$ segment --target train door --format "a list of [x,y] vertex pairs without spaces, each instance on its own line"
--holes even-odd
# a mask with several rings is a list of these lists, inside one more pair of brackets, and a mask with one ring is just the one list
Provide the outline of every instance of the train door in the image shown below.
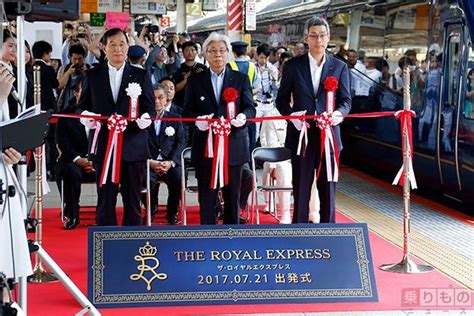
[[463,29],[463,23],[452,20],[444,24],[444,46],[440,97],[438,107],[438,122],[436,145],[437,150],[436,157],[441,185],[445,195],[457,200],[462,200],[462,184],[460,176],[459,135],[459,124],[462,108],[460,107],[461,95],[465,81],[463,66],[465,62],[464,51],[465,47]]

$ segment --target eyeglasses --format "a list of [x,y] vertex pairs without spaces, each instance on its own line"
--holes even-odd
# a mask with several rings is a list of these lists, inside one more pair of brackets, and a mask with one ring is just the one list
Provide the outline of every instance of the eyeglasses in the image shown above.
[[220,49],[218,50],[214,49],[210,49],[212,50],[207,50],[208,53],[214,55],[218,55],[216,54],[222,55],[228,52],[228,50],[226,49]]
[[317,40],[315,39],[319,40],[323,40],[329,35],[327,34],[321,34],[312,33],[308,34],[308,37]]

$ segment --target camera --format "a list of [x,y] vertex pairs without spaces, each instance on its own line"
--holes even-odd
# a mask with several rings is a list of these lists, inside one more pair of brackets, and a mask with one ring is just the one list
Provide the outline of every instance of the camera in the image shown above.
[[162,32],[162,36],[168,37],[173,36],[177,33],[174,32],[164,31]]

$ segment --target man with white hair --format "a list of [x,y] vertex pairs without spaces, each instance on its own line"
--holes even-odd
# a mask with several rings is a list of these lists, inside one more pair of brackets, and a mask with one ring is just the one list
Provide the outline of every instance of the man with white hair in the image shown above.
[[[229,57],[230,43],[227,36],[213,32],[205,41],[203,45],[204,55],[209,64],[209,69],[190,77],[186,86],[183,117],[191,117],[203,119],[220,118],[230,119],[231,129],[228,144],[228,164],[229,180],[223,189],[224,200],[225,204],[224,211],[224,224],[239,224],[239,204],[242,167],[249,159],[249,140],[246,123],[247,118],[253,118],[255,114],[255,109],[252,98],[252,92],[248,76],[239,72],[226,68]],[[213,159],[205,157],[205,151],[208,137],[209,121],[201,120],[195,123],[196,128],[193,136],[191,157],[196,170],[196,175],[198,182],[201,224],[216,224],[215,206],[218,190],[211,188],[211,178]],[[235,106],[231,106],[223,99],[223,94],[235,89],[238,96],[235,102]]]

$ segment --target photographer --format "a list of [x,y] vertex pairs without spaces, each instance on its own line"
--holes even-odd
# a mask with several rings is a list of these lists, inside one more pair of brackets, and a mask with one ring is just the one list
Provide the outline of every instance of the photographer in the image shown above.
[[84,47],[80,44],[76,44],[69,47],[69,57],[72,62],[60,68],[58,72],[58,77],[59,85],[58,87],[61,91],[58,100],[58,110],[60,111],[64,109],[69,103],[72,98],[74,98],[74,92],[72,88],[78,77],[82,77],[85,71],[91,67],[83,62],[86,54]]
[[92,37],[90,27],[85,23],[79,23],[74,29],[69,37],[64,41],[61,52],[61,59],[62,65],[66,65],[70,63],[69,48],[73,45],[77,44],[81,44],[84,48],[86,52],[85,55],[85,62],[91,65],[98,62],[97,58],[101,57],[100,56],[100,52],[97,47],[97,43]]
[[[25,214],[22,212],[20,199],[24,197],[17,179],[13,171],[12,165],[19,162],[21,155],[14,148],[9,148],[0,154],[0,174],[1,186],[0,191],[8,191],[1,193],[2,202],[0,205],[0,272],[4,273],[7,278],[12,278],[25,277],[32,274],[32,270],[24,221]],[[0,121],[5,121],[9,120],[9,114],[7,98],[12,88],[14,78],[5,66],[0,66]],[[6,192],[11,191],[8,187],[13,187],[15,192],[13,196]],[[5,296],[6,292],[0,294]]]

